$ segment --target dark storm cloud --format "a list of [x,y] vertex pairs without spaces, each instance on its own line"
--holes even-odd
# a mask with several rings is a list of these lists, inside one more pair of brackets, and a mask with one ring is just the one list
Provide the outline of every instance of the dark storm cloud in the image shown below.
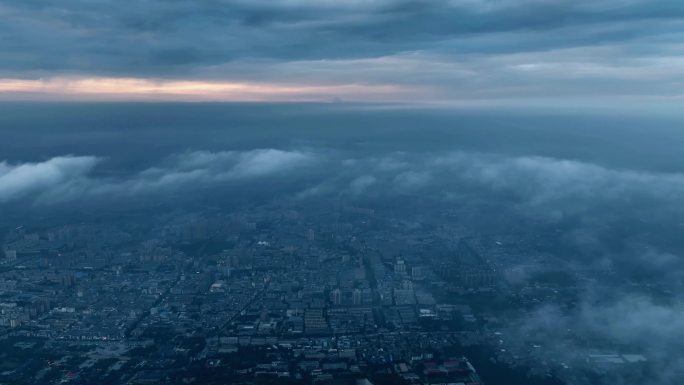
[[[59,2],[41,1],[7,1],[0,3],[1,78],[27,78],[59,76],[110,76],[228,80],[263,79],[295,83],[414,83],[443,89],[440,98],[504,98],[513,96],[542,97],[563,90],[560,96],[596,94],[679,96],[675,82],[682,74],[682,70],[666,70],[656,82],[639,82],[639,74],[663,71],[663,62],[682,62],[681,40],[684,23],[684,3],[679,1],[613,0],[594,1],[546,0],[453,0],[449,1],[385,0],[316,1],[300,0],[260,1],[138,1],[125,4],[113,1],[92,2],[67,0]],[[613,79],[622,73],[619,83]]]

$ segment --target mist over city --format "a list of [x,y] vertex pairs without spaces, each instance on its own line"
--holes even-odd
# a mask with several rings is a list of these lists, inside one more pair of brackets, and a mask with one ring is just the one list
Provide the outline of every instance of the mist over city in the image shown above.
[[677,1],[607,0],[594,1],[492,0],[434,1],[409,0],[139,1],[133,3],[61,1],[0,1],[0,384],[459,384],[496,385],[681,384],[684,379],[684,112],[681,108],[684,82],[684,4]]

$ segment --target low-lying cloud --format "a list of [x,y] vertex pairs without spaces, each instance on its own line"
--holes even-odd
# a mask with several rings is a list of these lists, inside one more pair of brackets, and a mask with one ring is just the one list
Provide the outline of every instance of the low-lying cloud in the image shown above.
[[[598,366],[592,362],[591,356],[609,354],[641,356],[647,359],[651,373],[638,371],[619,371],[620,367],[616,366],[606,373],[610,383],[627,385],[648,378],[651,383],[661,385],[678,384],[683,374],[684,355],[679,342],[684,336],[684,303],[680,297],[670,304],[657,303],[653,298],[641,294],[613,291],[605,291],[601,297],[594,293],[583,293],[578,308],[570,312],[555,306],[546,305],[534,310],[519,323],[507,330],[503,337],[514,345],[537,343],[548,354],[556,359],[565,363],[578,379],[583,377],[583,370]],[[592,383],[590,379],[585,379],[586,383]],[[612,295],[611,299],[601,298]]]
[[310,165],[314,158],[312,154],[299,151],[286,151],[274,149],[259,149],[242,152],[234,151],[212,152],[198,151],[175,155],[166,160],[162,165],[146,169],[126,178],[112,178],[92,175],[93,170],[102,159],[91,156],[72,156],[56,157],[43,162],[13,165],[5,162],[0,163],[0,204],[16,200],[32,201],[38,204],[71,203],[94,198],[122,198],[134,196],[172,193],[180,189],[199,187],[226,182],[244,182],[257,178],[265,178],[274,176],[287,177],[287,172]]
[[59,191],[78,186],[84,195],[109,192],[126,194],[164,192],[169,188],[228,181],[240,181],[271,176],[294,177],[315,170],[310,179],[302,180],[301,191],[310,190],[307,195],[337,193],[345,190],[353,196],[365,194],[400,194],[405,193],[443,196],[457,189],[473,190],[506,196],[522,208],[544,210],[557,217],[580,214],[598,207],[608,208],[631,204],[631,210],[650,204],[679,204],[684,197],[684,176],[676,173],[655,173],[642,171],[613,169],[586,162],[532,156],[510,157],[489,154],[460,152],[426,155],[403,153],[393,153],[380,156],[350,158],[337,151],[258,149],[245,151],[193,151],[170,156],[154,166],[122,178],[91,175],[94,167],[107,160],[92,156],[59,156],[46,161],[20,164],[0,163],[0,199],[5,202],[35,194],[39,196],[59,195]]
[[16,165],[5,162],[0,162],[0,203],[4,203],[36,194],[44,193],[54,188],[65,185],[83,181],[101,159],[93,156],[72,156],[68,155],[53,158],[43,162],[20,164]]

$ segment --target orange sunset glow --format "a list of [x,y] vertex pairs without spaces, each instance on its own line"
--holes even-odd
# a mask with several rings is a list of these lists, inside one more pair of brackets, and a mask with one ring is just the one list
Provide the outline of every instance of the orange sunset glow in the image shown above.
[[77,78],[55,77],[35,80],[15,79],[0,79],[0,98],[27,99],[110,100],[161,100],[214,101],[328,101],[332,99],[341,99],[371,101],[388,101],[405,99],[408,95],[425,92],[416,88],[383,84],[355,84],[307,85],[217,81],[183,80],[162,80],[138,78],[111,78],[107,77]]

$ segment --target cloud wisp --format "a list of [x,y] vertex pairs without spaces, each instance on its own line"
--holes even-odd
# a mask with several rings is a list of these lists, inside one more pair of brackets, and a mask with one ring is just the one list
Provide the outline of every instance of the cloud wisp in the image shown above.
[[[618,289],[604,288],[604,295],[608,293],[615,298],[607,299],[588,292],[582,293],[577,310],[569,312],[556,306],[543,306],[533,310],[511,328],[507,328],[502,337],[514,345],[535,343],[559,359],[565,361],[567,368],[581,378],[583,374],[583,370],[597,364],[592,362],[591,357],[603,354],[616,354],[636,360],[648,359],[653,369],[649,379],[655,384],[662,385],[676,384],[683,373],[684,356],[681,351],[679,342],[684,336],[684,304],[681,297],[668,304],[658,303],[654,299],[642,294],[623,292]],[[615,384],[629,384],[634,382],[629,373],[608,373],[609,379]],[[620,350],[602,349],[595,347],[603,344],[609,346],[619,346]],[[585,341],[595,341],[589,344]]]

